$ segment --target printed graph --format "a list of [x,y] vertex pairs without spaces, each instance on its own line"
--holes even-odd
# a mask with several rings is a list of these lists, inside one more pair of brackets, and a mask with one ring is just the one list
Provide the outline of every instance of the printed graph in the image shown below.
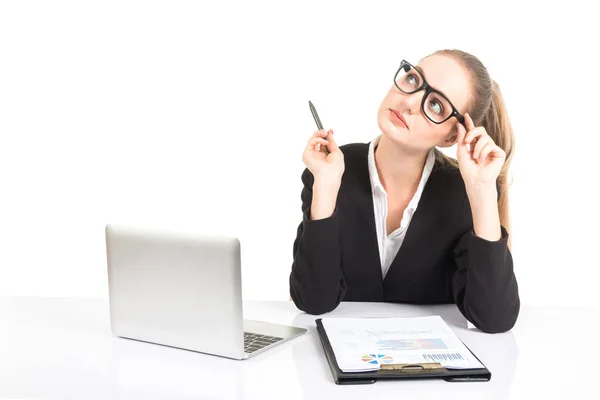
[[377,343],[378,349],[382,351],[409,350],[421,350],[442,349],[446,349],[448,348],[441,338],[430,338],[428,339],[380,339]]
[[366,354],[362,356],[362,361],[366,363],[378,365],[383,364],[388,364],[393,363],[393,357],[388,355],[382,354]]

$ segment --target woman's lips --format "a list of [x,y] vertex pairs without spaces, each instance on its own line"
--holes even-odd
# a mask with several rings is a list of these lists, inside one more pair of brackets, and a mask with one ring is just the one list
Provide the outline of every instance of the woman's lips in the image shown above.
[[397,125],[399,125],[407,129],[408,129],[408,127],[405,121],[401,115],[396,111],[394,110],[390,110],[391,114],[391,118],[393,122]]

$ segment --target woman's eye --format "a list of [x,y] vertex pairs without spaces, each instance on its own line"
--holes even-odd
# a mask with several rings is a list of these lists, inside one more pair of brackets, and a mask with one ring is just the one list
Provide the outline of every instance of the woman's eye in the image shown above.
[[443,108],[441,104],[441,103],[436,100],[433,100],[429,102],[429,106],[432,111],[438,115],[443,115]]
[[409,74],[408,76],[407,74],[407,81],[411,86],[415,86],[416,87],[418,83],[418,81],[417,77],[413,74]]

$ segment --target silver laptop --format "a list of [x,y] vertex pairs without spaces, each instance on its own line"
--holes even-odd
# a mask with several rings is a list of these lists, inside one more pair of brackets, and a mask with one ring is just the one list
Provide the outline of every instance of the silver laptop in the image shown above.
[[180,231],[163,230],[108,224],[105,229],[106,241],[111,329],[115,336],[132,339],[236,359],[246,359],[304,333],[306,329],[243,319],[243,310],[241,290],[241,248],[239,239],[232,236],[222,236]]

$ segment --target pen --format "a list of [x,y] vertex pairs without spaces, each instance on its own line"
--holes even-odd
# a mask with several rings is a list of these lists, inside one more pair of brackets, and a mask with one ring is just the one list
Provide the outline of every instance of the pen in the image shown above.
[[[317,126],[318,130],[323,130],[323,127],[317,112],[312,102],[309,99],[309,107],[310,109]],[[325,146],[326,155],[327,154],[331,153],[330,152],[327,146]]]

